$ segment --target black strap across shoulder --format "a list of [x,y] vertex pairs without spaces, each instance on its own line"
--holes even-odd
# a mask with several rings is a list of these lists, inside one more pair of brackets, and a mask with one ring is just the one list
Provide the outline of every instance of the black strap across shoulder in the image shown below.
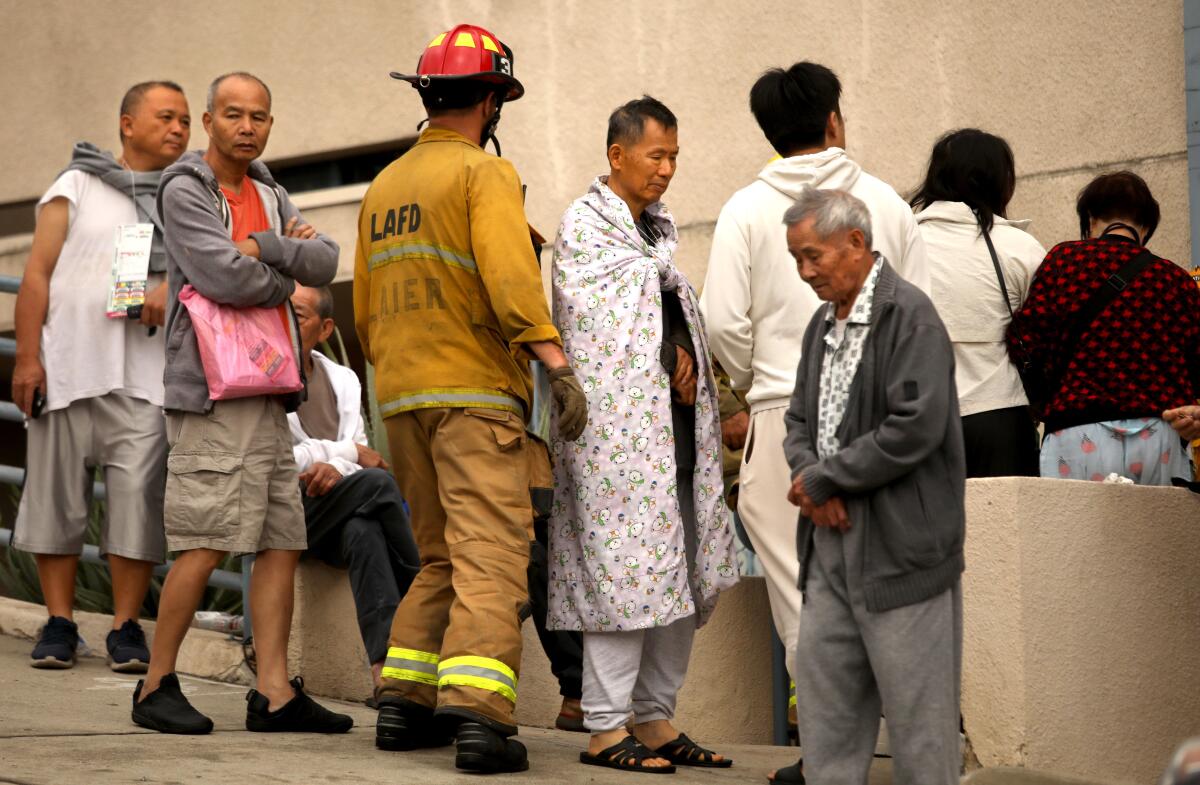
[[1013,311],[1009,298],[1005,280],[1002,269],[989,232],[985,229],[981,223],[980,228],[983,238],[987,246],[995,271],[1006,307],[1012,319]]
[[[1102,287],[1090,297],[1073,321],[1062,342],[1064,346],[1074,346],[1077,340],[1087,328],[1120,293],[1157,258],[1147,249],[1143,247],[1136,255],[1105,281],[1106,285]],[[1005,302],[1011,317],[1013,312],[1001,266],[993,244],[988,232],[983,230],[983,237],[988,248]]]
[[[1061,345],[1073,351],[1082,335],[1111,302],[1120,295],[1130,283],[1157,259],[1148,249],[1143,247],[1115,273],[1107,278],[1104,285],[1090,297],[1068,326],[1063,335]],[[1001,291],[1011,319],[1013,312],[1001,266],[989,233],[980,224],[980,228],[993,263]],[[1044,378],[1046,385],[1045,393],[1051,395],[1056,392],[1059,380],[1046,374]],[[1017,349],[1027,365],[1029,356],[1022,341],[1017,337]],[[1030,369],[1026,368],[1022,372],[1023,378]]]
[[1152,264],[1157,258],[1143,246],[1137,254],[1106,280],[1099,290],[1092,294],[1072,322],[1063,345],[1069,347],[1075,347],[1079,338],[1084,334],[1092,323],[1112,301],[1116,299],[1132,281]]

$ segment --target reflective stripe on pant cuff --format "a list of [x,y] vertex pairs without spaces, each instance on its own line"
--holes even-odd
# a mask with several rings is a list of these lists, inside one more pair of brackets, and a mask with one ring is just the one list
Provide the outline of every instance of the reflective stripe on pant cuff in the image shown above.
[[439,663],[437,670],[439,687],[454,685],[472,687],[496,693],[516,704],[517,677],[513,670],[498,660],[476,656],[467,655],[449,658]]
[[436,686],[438,682],[438,664],[440,659],[439,654],[390,646],[381,674],[381,678],[416,682]]

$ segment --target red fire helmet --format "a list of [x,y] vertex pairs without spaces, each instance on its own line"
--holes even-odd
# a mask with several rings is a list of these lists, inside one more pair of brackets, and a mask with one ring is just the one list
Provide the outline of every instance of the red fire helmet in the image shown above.
[[415,87],[426,87],[440,80],[473,80],[491,82],[506,86],[509,90],[504,100],[515,101],[524,94],[524,88],[513,75],[513,51],[485,28],[467,24],[461,24],[434,37],[420,57],[416,74],[390,73],[392,78],[410,82]]

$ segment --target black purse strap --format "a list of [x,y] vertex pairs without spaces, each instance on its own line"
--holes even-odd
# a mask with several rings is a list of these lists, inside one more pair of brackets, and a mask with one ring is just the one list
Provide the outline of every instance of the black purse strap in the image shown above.
[[1013,309],[1009,299],[1008,292],[1003,272],[995,249],[989,233],[980,222],[980,229],[988,249],[995,271],[1002,295],[1011,319],[1013,315]]
[[1158,258],[1144,247],[1115,273],[1107,278],[1104,284],[1087,301],[1073,320],[1062,344],[1067,347],[1075,347],[1078,341],[1092,323],[1104,310],[1114,300],[1145,270]]
[[[1107,278],[1104,284],[1089,299],[1071,322],[1063,337],[1062,346],[1074,347],[1088,328],[1112,301],[1117,298],[1132,281],[1150,266],[1157,258],[1144,247],[1115,273]],[[1001,291],[1011,318],[1013,311],[1003,273],[998,257],[988,231],[980,223],[980,228],[993,263]],[[1018,352],[1027,359],[1028,354],[1022,341],[1016,337]],[[1046,376],[1050,389],[1057,390],[1059,378]]]

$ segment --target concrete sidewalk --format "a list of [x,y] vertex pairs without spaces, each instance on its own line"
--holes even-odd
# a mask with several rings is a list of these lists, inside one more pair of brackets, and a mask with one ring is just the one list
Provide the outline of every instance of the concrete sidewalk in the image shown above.
[[[110,673],[102,659],[84,658],[70,671],[35,670],[27,665],[30,642],[0,634],[0,681],[5,685],[0,703],[0,782],[27,785],[116,785],[153,783],[199,785],[238,783],[378,783],[383,784],[480,782],[481,778],[454,770],[452,748],[408,753],[384,753],[373,748],[375,713],[363,706],[321,700],[327,705],[354,716],[356,727],[344,737],[285,734],[266,736],[244,731],[246,687],[186,677],[183,688],[198,708],[213,718],[217,730],[207,737],[160,736],[133,725],[130,719],[131,694],[137,678]],[[520,739],[530,748],[531,770],[523,774],[502,776],[497,779],[534,785],[585,783],[627,785],[644,780],[636,775],[580,765],[577,757],[587,736],[547,730],[522,729]],[[682,769],[667,782],[677,785],[766,782],[767,772],[796,760],[798,749],[763,746],[726,746],[717,739],[701,739],[736,760],[732,769]],[[890,761],[878,760],[871,785],[890,783]]]

